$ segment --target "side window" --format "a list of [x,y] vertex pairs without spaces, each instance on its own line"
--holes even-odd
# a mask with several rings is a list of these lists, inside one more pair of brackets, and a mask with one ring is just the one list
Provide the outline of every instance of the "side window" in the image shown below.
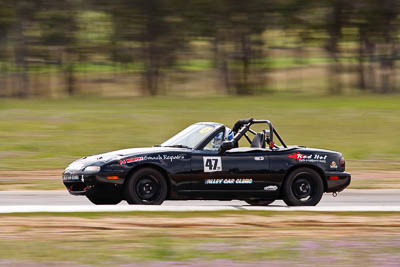
[[212,151],[217,151],[219,150],[222,143],[224,139],[224,132],[220,131],[222,132],[217,133],[214,137],[203,149],[203,150]]

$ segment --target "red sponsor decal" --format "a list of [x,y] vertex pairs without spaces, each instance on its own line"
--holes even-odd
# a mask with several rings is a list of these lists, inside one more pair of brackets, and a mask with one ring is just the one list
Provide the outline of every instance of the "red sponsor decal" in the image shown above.
[[304,154],[302,154],[299,152],[295,153],[292,153],[287,157],[295,159],[299,161],[304,157]]
[[143,159],[143,157],[134,157],[136,158],[132,158],[124,160],[120,160],[120,163],[121,165],[131,163],[131,162],[142,161]]
[[138,161],[142,161],[143,159],[143,157],[134,157],[136,158],[131,158],[126,160],[126,163],[129,163]]

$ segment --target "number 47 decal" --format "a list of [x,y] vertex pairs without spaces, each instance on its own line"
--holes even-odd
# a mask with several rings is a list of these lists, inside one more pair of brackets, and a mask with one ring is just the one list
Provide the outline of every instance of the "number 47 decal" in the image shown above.
[[203,157],[204,171],[205,172],[211,172],[222,171],[222,166],[221,157]]

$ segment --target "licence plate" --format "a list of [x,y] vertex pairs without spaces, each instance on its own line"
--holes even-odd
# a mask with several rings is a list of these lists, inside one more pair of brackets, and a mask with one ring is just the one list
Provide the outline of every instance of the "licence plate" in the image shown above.
[[65,174],[63,177],[64,180],[69,181],[76,181],[80,180],[80,176],[79,175],[75,175]]

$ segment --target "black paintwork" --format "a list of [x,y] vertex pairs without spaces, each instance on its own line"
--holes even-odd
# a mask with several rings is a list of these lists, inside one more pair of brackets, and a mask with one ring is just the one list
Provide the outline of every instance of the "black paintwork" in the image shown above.
[[[72,163],[63,173],[63,181],[69,192],[74,195],[84,195],[91,190],[98,189],[105,193],[113,193],[122,194],[124,184],[135,171],[143,167],[152,167],[160,171],[166,178],[169,186],[168,199],[206,199],[223,200],[238,199],[242,200],[251,199],[281,199],[283,182],[289,173],[298,167],[310,167],[319,173],[324,183],[324,192],[338,192],[346,188],[350,183],[351,177],[339,163],[340,153],[333,151],[295,146],[288,146],[284,144],[278,149],[271,146],[267,148],[235,148],[225,151],[206,151],[201,148],[214,137],[216,133],[225,129],[222,124],[210,123],[218,126],[203,142],[193,149],[183,148],[159,147],[126,149],[82,158]],[[222,169],[214,172],[205,172],[204,157],[220,157]],[[100,171],[94,174],[85,174],[83,169],[88,166],[100,166]]]

